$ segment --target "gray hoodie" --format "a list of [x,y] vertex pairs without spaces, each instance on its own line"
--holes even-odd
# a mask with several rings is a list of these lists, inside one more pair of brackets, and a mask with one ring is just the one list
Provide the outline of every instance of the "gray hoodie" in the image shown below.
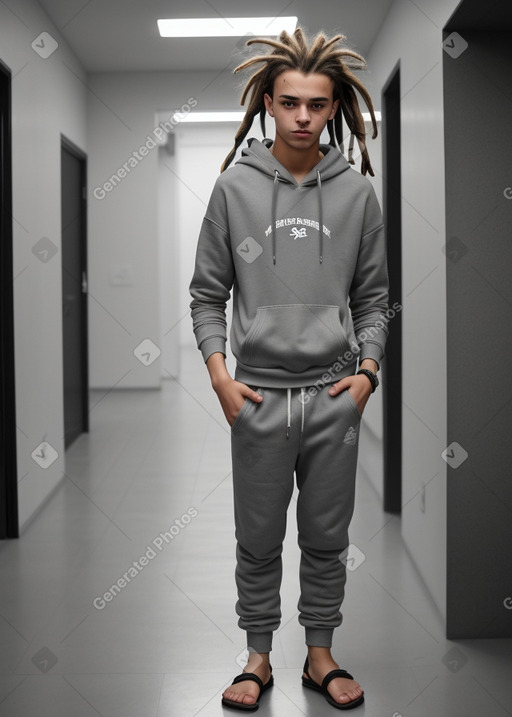
[[336,148],[320,144],[324,157],[299,184],[284,166],[269,151],[273,141],[250,139],[238,162],[218,177],[203,221],[198,243],[194,274],[190,286],[193,329],[205,362],[214,351],[226,354],[226,303],[233,288],[233,319],[230,333],[231,349],[237,361],[235,379],[250,385],[285,388],[310,386],[319,381],[332,382],[347,375],[347,368],[368,357],[380,363],[387,335],[388,282],[384,230],[381,211],[372,184],[353,168]]

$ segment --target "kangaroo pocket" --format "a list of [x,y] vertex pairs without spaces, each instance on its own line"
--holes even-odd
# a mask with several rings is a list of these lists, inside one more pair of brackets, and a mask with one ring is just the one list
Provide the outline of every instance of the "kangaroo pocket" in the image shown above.
[[260,368],[280,368],[299,373],[316,366],[326,366],[336,361],[339,354],[344,352],[350,347],[347,335],[340,321],[339,306],[307,304],[290,304],[258,307],[256,316],[241,348],[240,355],[241,362],[249,366]]

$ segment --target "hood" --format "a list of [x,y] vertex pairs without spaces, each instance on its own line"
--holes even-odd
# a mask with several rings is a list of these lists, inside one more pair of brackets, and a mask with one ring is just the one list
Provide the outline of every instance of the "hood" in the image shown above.
[[320,143],[319,148],[324,156],[302,181],[300,185],[293,176],[269,151],[273,143],[271,139],[265,139],[261,142],[254,138],[250,138],[242,152],[242,157],[235,163],[241,165],[247,165],[267,175],[273,182],[271,215],[272,251],[274,265],[276,261],[276,241],[275,237],[277,197],[279,184],[284,183],[295,187],[302,186],[316,187],[318,196],[319,250],[319,262],[323,263],[323,229],[322,182],[337,176],[350,168],[350,164],[337,148]]

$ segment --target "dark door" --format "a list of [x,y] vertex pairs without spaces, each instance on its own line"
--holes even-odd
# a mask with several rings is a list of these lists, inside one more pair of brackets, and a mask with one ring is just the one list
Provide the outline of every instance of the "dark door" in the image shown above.
[[88,431],[88,353],[87,330],[86,211],[86,163],[85,156],[69,142],[62,137],[61,156],[62,267],[63,352],[65,449],[83,432]]
[[384,510],[388,512],[400,512],[402,499],[402,322],[401,318],[402,288],[401,173],[400,102],[400,69],[399,64],[391,74],[382,94],[383,120],[383,164],[384,170],[383,193],[383,210],[387,241],[387,255],[390,289],[389,304],[390,308],[396,307],[394,315],[390,314],[389,332],[383,369],[383,398],[384,484],[383,488]]
[[13,248],[12,225],[12,182],[11,159],[11,73],[0,61],[0,538],[13,538],[19,536],[17,495],[16,417],[15,398],[14,321],[13,304]]

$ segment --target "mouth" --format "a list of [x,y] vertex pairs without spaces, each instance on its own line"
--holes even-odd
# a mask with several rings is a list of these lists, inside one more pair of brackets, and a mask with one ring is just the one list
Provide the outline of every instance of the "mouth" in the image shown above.
[[310,131],[303,129],[299,130],[296,130],[292,132],[295,136],[302,137],[307,137],[311,136],[312,133]]

